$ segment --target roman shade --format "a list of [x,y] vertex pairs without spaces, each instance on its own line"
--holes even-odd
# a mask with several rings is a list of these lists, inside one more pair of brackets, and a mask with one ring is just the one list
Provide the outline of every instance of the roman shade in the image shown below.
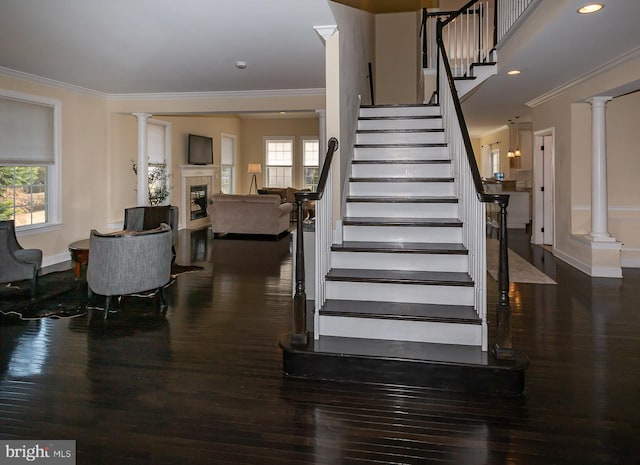
[[9,98],[0,97],[0,163],[6,164],[29,165],[39,165],[54,164],[55,159],[54,144],[54,106]]

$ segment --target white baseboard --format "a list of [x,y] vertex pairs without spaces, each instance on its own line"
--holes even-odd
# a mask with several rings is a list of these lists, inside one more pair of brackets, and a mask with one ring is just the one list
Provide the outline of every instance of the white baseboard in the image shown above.
[[67,250],[67,252],[59,253],[59,254],[47,256],[43,257],[42,267],[44,267],[58,264],[67,261],[71,260],[70,254]]
[[562,260],[588,275],[592,277],[617,278],[622,278],[621,267],[593,267],[557,249],[554,249],[554,256]]
[[586,274],[591,276],[591,267],[587,264],[579,260],[574,257],[567,254],[556,248],[554,248],[553,251],[554,256],[558,258],[581,271]]

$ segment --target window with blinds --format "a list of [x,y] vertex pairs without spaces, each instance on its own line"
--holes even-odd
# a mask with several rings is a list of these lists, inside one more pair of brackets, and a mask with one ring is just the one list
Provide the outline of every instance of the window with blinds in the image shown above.
[[0,219],[14,219],[17,227],[44,225],[59,221],[60,201],[60,189],[58,163],[59,154],[60,102],[48,99],[4,90],[0,90]]
[[230,194],[234,192],[235,153],[235,143],[236,141],[235,136],[231,135],[221,134],[221,184],[220,191],[226,194]]

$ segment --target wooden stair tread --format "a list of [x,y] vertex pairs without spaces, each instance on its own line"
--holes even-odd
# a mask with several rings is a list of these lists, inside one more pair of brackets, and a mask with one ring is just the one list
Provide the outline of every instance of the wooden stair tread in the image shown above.
[[346,199],[347,202],[381,203],[458,203],[458,198],[451,196],[439,196],[417,197],[383,197],[361,196],[348,196]]
[[455,178],[451,177],[386,177],[350,177],[349,180],[351,182],[453,182]]
[[357,134],[371,134],[386,133],[390,134],[403,133],[419,133],[441,133],[445,130],[441,128],[413,129],[394,129],[361,129],[356,131]]
[[488,353],[482,351],[480,347],[452,344],[440,344],[416,342],[394,341],[328,336],[321,336],[314,344],[318,352],[353,355],[367,357],[415,360],[419,361],[428,360],[446,363],[478,364],[483,365],[488,363]]
[[382,108],[380,109],[387,108],[429,108],[438,107],[440,104],[423,104],[418,103],[414,104],[389,104],[367,105],[361,105],[360,108],[372,109],[373,108]]
[[351,164],[417,164],[451,164],[451,160],[449,159],[384,159],[378,160],[374,159],[372,160],[353,160]]
[[395,120],[399,120],[414,119],[412,120],[421,119],[442,119],[442,115],[405,115],[401,116],[360,116],[358,120],[373,121]]
[[375,383],[397,386],[411,386],[448,391],[513,396],[521,395],[525,388],[525,372],[530,362],[526,355],[518,352],[514,361],[496,361],[490,351],[483,352],[481,347],[455,344],[441,344],[327,336],[321,336],[316,340],[311,334],[306,346],[292,346],[287,338],[281,339],[279,344],[283,351],[283,370],[287,376],[321,380],[333,380],[343,382]]
[[332,268],[325,278],[329,281],[338,281],[361,282],[395,284],[439,285],[462,286],[473,286],[473,282],[468,273],[464,272],[444,272],[422,271],[386,270],[360,269],[337,268]]
[[472,306],[454,305],[423,304],[413,303],[367,301],[339,300],[331,299],[326,301],[320,312],[320,315],[362,318],[372,318],[417,321],[427,321],[447,323],[470,324],[480,324],[480,320]]
[[406,218],[384,217],[343,217],[343,225],[379,226],[410,226],[419,227],[423,226],[444,227],[462,227],[462,222],[456,218]]
[[354,148],[408,148],[419,148],[442,147],[446,147],[447,143],[444,142],[440,143],[370,143],[364,144],[360,143],[358,144],[354,144]]
[[472,69],[473,67],[482,66],[493,66],[497,64],[497,62],[473,62],[471,65]]
[[345,241],[341,244],[333,244],[330,250],[340,252],[368,252],[391,253],[411,253],[468,255],[467,249],[461,243],[423,243],[401,242],[373,242]]

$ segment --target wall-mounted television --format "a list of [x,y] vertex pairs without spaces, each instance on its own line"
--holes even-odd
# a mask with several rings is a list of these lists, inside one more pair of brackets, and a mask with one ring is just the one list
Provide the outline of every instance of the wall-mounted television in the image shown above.
[[213,164],[213,139],[209,137],[192,134],[189,134],[188,139],[188,164],[199,165],[204,165]]

